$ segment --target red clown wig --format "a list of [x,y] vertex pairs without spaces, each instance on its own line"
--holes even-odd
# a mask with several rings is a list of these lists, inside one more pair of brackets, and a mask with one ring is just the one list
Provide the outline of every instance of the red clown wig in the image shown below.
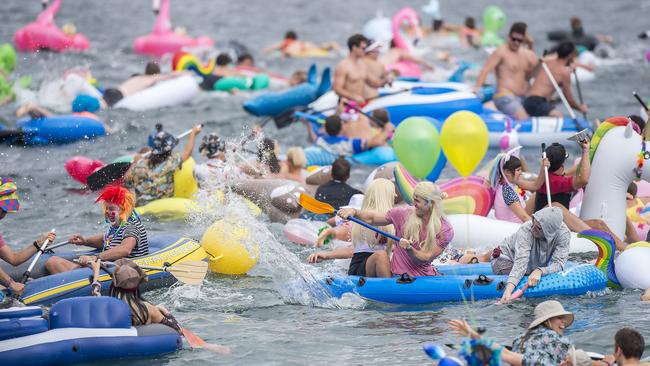
[[134,195],[129,190],[122,186],[113,184],[114,185],[107,185],[101,192],[95,203],[102,202],[104,209],[104,214],[106,209],[106,203],[116,204],[121,207],[122,211],[120,215],[121,222],[126,222],[130,216],[134,207],[135,202]]

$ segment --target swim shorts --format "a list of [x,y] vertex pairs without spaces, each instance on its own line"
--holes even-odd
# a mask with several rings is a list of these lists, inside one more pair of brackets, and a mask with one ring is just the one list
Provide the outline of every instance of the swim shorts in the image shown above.
[[513,265],[513,261],[503,255],[501,255],[492,259],[490,263],[494,274],[497,275],[507,275],[511,272]]
[[548,116],[550,112],[554,109],[554,106],[548,102],[545,98],[538,96],[530,96],[525,98],[523,102],[524,107],[529,116],[533,117],[537,117]]
[[348,275],[366,276],[366,263],[369,257],[375,253],[369,252],[357,252],[359,253],[354,253],[353,257],[352,257],[348,272]]
[[515,95],[505,95],[494,99],[493,101],[497,109],[501,112],[509,116],[514,118],[517,111],[523,108],[522,103],[523,98]]

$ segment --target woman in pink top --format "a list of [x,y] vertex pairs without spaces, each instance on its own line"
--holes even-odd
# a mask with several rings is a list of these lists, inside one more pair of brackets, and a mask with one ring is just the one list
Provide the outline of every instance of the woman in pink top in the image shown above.
[[442,201],[446,194],[436,185],[430,182],[421,182],[416,185],[414,192],[414,205],[391,208],[388,212],[360,211],[349,209],[339,210],[338,215],[345,219],[352,215],[375,226],[394,225],[395,235],[402,238],[398,246],[393,249],[393,253],[390,263],[391,273],[396,274],[407,274],[411,276],[434,276],[440,274],[431,264],[433,260],[443,252],[453,237],[453,229],[444,216],[442,208]]
[[530,216],[534,207],[534,197],[526,197],[526,191],[537,191],[544,182],[544,163],[548,166],[548,162],[542,163],[538,177],[535,181],[528,181],[521,178],[522,168],[522,164],[520,159],[513,154],[522,147],[518,147],[509,151],[498,160],[494,177],[493,185],[496,191],[494,204],[495,216],[497,219],[517,223],[521,223],[530,220]]

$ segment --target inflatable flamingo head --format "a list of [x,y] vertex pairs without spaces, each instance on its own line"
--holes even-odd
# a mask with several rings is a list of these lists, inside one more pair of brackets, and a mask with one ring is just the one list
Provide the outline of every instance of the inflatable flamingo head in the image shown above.
[[400,10],[393,16],[392,21],[393,40],[396,47],[408,50],[413,46],[407,43],[401,31],[401,26],[406,25],[413,33],[414,38],[412,42],[414,46],[423,36],[420,26],[420,22],[418,14],[413,8],[405,7]]

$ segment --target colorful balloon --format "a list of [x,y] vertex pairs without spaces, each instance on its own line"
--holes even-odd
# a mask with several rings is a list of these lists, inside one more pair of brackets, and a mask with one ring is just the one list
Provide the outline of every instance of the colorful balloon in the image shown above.
[[[443,151],[441,149],[440,155],[436,163],[433,168],[427,176],[426,179],[432,182],[436,182],[438,179],[447,162],[447,159]],[[440,134],[440,130],[441,131],[443,123],[434,118],[428,117],[422,117],[432,122]]]
[[506,24],[506,15],[499,7],[492,5],[486,8],[483,13],[484,32],[481,36],[481,45],[485,47],[497,47],[504,43],[504,40],[498,36],[498,31]]
[[393,147],[398,160],[405,166],[408,171],[416,177],[422,179],[429,175],[439,159],[440,153],[439,133],[433,123],[428,119],[421,117],[410,117],[401,122],[395,131],[393,142]]
[[483,120],[475,113],[468,111],[458,111],[449,116],[443,125],[440,135],[440,143],[447,159],[463,177],[469,176],[482,160],[488,148],[488,130]]

